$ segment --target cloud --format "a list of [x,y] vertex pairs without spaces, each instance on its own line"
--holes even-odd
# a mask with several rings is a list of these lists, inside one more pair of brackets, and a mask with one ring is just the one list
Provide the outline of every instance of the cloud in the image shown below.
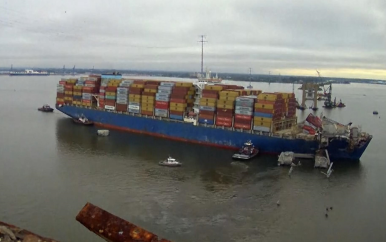
[[204,64],[216,72],[247,72],[249,67],[253,67],[254,73],[266,73],[276,71],[285,74],[307,73],[317,68],[323,73],[323,69],[334,75],[341,76],[351,72],[363,76],[380,78],[385,61],[386,23],[386,2],[379,0],[346,2],[334,0],[319,1],[313,0],[276,0],[264,1],[242,0],[183,1],[177,0],[146,0],[142,1],[126,0],[49,1],[37,0],[32,2],[7,0],[0,3],[0,66],[37,66],[56,67],[75,64],[80,67],[94,66],[99,68],[110,67],[118,68],[199,71],[201,48],[198,35],[204,34],[207,36],[205,45]]

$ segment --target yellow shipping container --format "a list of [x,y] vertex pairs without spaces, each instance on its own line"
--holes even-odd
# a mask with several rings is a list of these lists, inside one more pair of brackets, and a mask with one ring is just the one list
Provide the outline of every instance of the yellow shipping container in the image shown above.
[[154,107],[153,106],[149,107],[151,106],[144,106],[146,107],[142,106],[142,110],[145,111],[153,111],[154,109]]
[[140,102],[141,101],[141,97],[137,97],[129,96],[129,101],[132,102]]
[[261,126],[270,128],[272,124],[271,122],[266,122],[254,121],[254,126]]
[[74,99],[71,97],[66,97],[65,95],[64,100],[71,101]]
[[219,100],[218,99],[217,104],[226,105],[234,105],[235,103],[235,101],[231,100]]
[[145,92],[153,93],[157,93],[158,90],[156,89],[149,89],[145,88],[144,91]]
[[108,83],[107,85],[110,87],[118,87],[119,85],[119,83]]
[[221,96],[220,95],[219,100],[228,101],[235,101],[237,97],[235,96]]
[[65,91],[65,95],[72,95],[73,92],[71,91]]
[[56,101],[59,102],[64,102],[64,99],[62,98],[57,98]]
[[226,109],[234,109],[234,105],[229,105],[219,104],[218,103],[217,108]]
[[78,105],[82,105],[82,102],[80,101],[73,101],[73,104]]
[[205,106],[214,107],[216,106],[216,103],[211,103],[200,101],[199,105],[201,106]]
[[170,102],[170,107],[185,107],[183,108],[187,107],[187,103],[180,103]]
[[216,103],[217,103],[217,99],[215,98],[201,98],[200,101],[201,102]]
[[174,85],[176,86],[185,87],[192,87],[193,85],[193,83],[189,82],[178,82]]
[[77,79],[68,79],[67,78],[66,83],[76,83],[77,81]]
[[254,118],[254,122],[259,122],[272,123],[272,118],[259,117],[255,116]]
[[185,111],[185,107],[172,106],[168,109],[170,109],[170,111],[181,111],[179,112]]
[[141,98],[143,96],[135,94],[130,94],[129,97],[137,98]]
[[223,86],[219,86],[212,85],[208,86],[205,86],[205,89],[210,90],[217,90],[218,91],[223,90],[224,87]]
[[156,98],[153,96],[142,96],[142,100],[153,100]]
[[82,106],[91,106],[92,104],[93,103],[88,103],[82,102]]
[[278,99],[278,95],[276,94],[272,94],[262,93],[258,95],[257,98],[259,100],[261,100],[274,101]]
[[116,96],[116,93],[114,92],[106,92],[105,95],[108,96]]
[[73,89],[76,90],[80,90],[84,87],[82,86],[74,86]]
[[154,106],[154,101],[142,100],[141,103],[141,105],[147,106],[151,106],[149,105]]
[[82,96],[82,92],[73,92],[73,96]]
[[189,90],[187,94],[190,95],[194,95],[195,91],[191,90],[190,91]]
[[144,84],[132,84],[131,87],[138,88],[143,88],[144,86]]
[[255,103],[255,108],[263,109],[267,109],[272,110],[274,109],[274,105],[273,104],[269,104]]
[[239,92],[235,91],[220,91],[220,96],[231,97],[238,97],[240,95]]

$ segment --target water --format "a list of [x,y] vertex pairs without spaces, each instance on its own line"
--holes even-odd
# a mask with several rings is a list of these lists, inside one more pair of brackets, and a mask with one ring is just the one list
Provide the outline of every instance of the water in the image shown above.
[[[321,110],[325,115],[345,123],[352,122],[375,136],[359,162],[334,164],[334,171],[329,180],[313,167],[313,162],[304,162],[292,172],[292,177],[288,178],[288,168],[277,167],[276,156],[262,156],[247,164],[231,163],[231,151],[196,145],[182,143],[141,135],[112,131],[110,137],[96,137],[96,128],[74,125],[72,121],[57,111],[51,114],[38,112],[37,108],[45,103],[54,105],[56,85],[60,77],[16,77],[0,76],[0,192],[0,220],[17,225],[42,235],[62,241],[103,241],[77,222],[74,218],[87,201],[173,241],[385,241],[386,210],[382,208],[386,202],[385,177],[386,165],[383,152],[386,126],[383,116],[386,110],[383,99],[386,86],[361,84],[333,85],[333,94],[347,104],[345,109]],[[183,161],[184,166],[176,169],[158,166],[156,162],[170,155]],[[253,86],[266,91],[291,91],[293,85],[260,83]],[[327,219],[324,214],[326,206],[334,206]],[[310,112],[298,113],[300,121]],[[372,110],[378,110],[381,118],[372,115]],[[275,205],[278,199],[281,204],[280,208]]]

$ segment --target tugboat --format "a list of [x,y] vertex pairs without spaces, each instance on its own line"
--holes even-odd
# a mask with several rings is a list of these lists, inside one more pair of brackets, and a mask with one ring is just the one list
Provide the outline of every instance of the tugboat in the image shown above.
[[254,147],[253,143],[249,140],[250,141],[245,142],[241,149],[240,149],[238,153],[234,154],[232,157],[233,159],[244,160],[248,160],[256,156],[259,152],[259,150],[258,149]]
[[88,120],[86,117],[82,116],[78,118],[73,118],[73,121],[76,123],[86,125],[91,125],[95,124],[93,122]]
[[48,105],[46,104],[44,105],[40,108],[38,108],[38,111],[47,112],[52,112],[55,110]]
[[336,107],[341,108],[346,107],[346,106],[340,99],[340,101],[336,106]]
[[181,166],[183,164],[179,162],[175,159],[169,156],[166,160],[162,161],[159,162],[159,165],[162,166],[177,167]]

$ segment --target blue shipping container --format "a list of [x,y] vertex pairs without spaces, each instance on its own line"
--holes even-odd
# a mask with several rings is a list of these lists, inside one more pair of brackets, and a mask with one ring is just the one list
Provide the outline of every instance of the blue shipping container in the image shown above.
[[214,120],[202,119],[198,119],[198,122],[202,124],[206,124],[205,123],[209,125],[214,125]]
[[178,115],[170,114],[170,119],[180,120],[183,121],[183,116]]
[[260,112],[254,112],[254,116],[257,117],[272,118],[273,116],[273,114],[264,113]]

